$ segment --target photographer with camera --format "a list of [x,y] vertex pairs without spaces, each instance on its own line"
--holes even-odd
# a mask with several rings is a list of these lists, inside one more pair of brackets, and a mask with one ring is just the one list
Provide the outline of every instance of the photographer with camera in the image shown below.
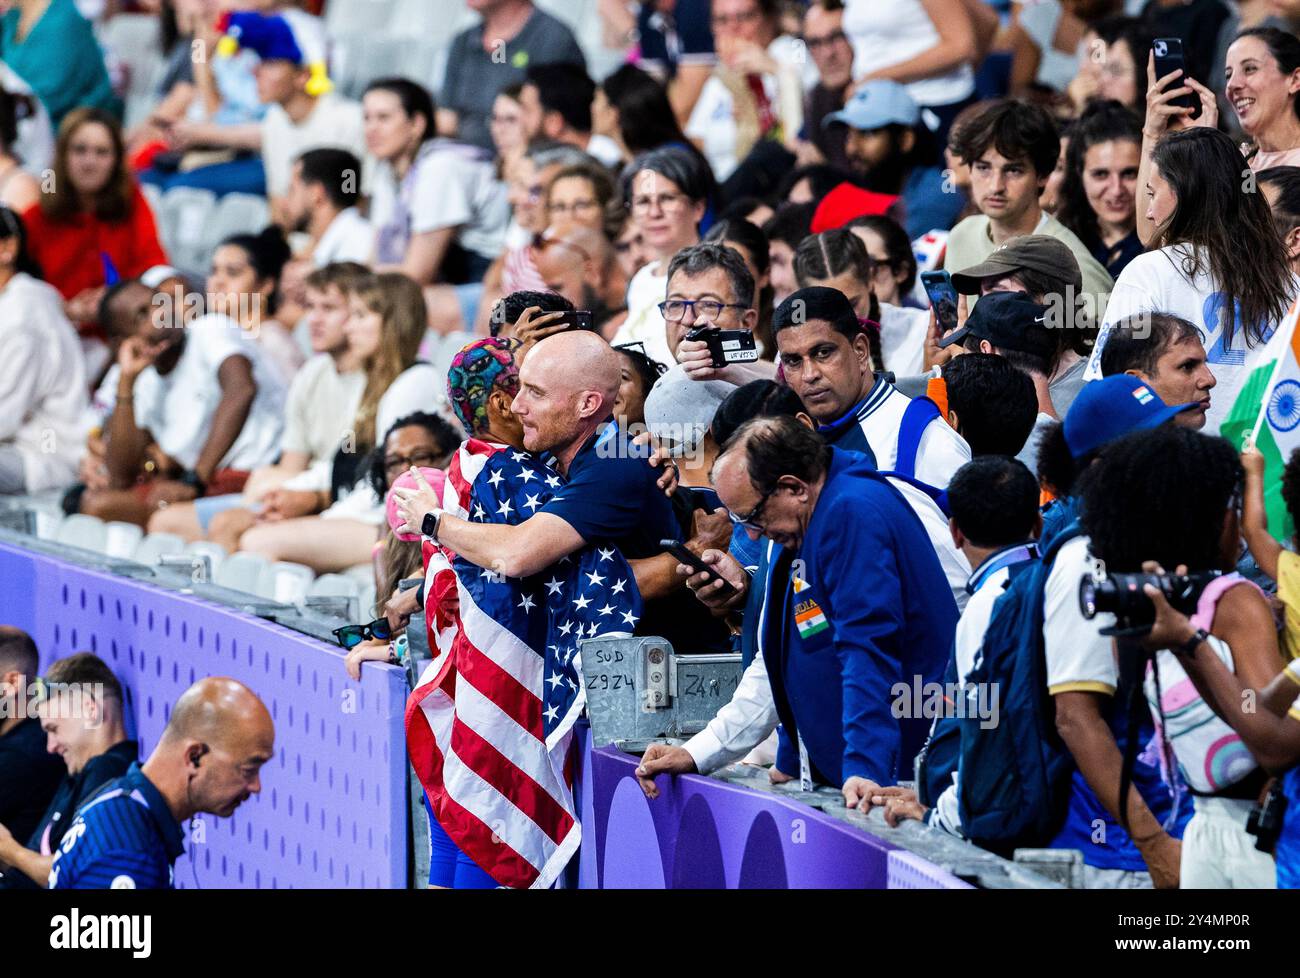
[[[1139,676],[1163,749],[1171,754],[1193,798],[1194,813],[1184,832],[1180,874],[1183,888],[1273,888],[1276,875],[1271,857],[1257,849],[1245,826],[1252,807],[1268,778],[1242,737],[1227,723],[1242,709],[1240,697],[1221,707],[1202,695],[1183,664],[1190,651],[1202,647],[1248,688],[1264,688],[1283,667],[1269,603],[1258,587],[1234,572],[1239,548],[1242,468],[1230,443],[1173,424],[1130,435],[1108,447],[1087,478],[1082,500],[1082,524],[1090,538],[1092,555],[1105,564],[1107,576],[1094,585],[1085,578],[1083,597],[1098,611],[1113,611],[1120,626],[1134,634],[1119,639],[1122,685],[1127,656],[1138,656]],[[1151,601],[1129,578],[1152,560],[1186,578],[1159,581],[1163,593],[1172,599],[1188,628],[1177,636],[1165,629],[1140,639],[1156,615]]]

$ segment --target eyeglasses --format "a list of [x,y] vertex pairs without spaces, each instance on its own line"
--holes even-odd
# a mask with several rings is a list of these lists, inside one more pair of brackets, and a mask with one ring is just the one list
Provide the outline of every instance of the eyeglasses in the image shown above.
[[806,47],[810,50],[816,50],[823,47],[828,47],[842,41],[847,41],[847,35],[842,31],[836,31],[828,35],[820,37],[815,37],[805,36],[803,39]]
[[354,649],[364,641],[373,640],[386,641],[392,639],[392,631],[386,618],[380,618],[366,625],[349,625],[336,629],[332,632],[341,647],[348,650]]
[[586,199],[573,202],[569,204],[551,204],[548,208],[549,213],[559,215],[576,214],[580,211],[590,211],[599,207],[599,202],[593,199]]
[[766,531],[759,521],[765,507],[770,499],[780,487],[775,485],[772,489],[762,495],[757,505],[747,514],[743,515],[731,513],[730,518],[734,524],[746,529],[750,529],[761,533]]
[[446,456],[428,450],[418,451],[408,456],[389,455],[384,458],[384,466],[386,473],[408,470],[412,467],[421,468],[441,468]]
[[731,308],[744,310],[749,307],[734,303],[724,303],[714,300],[669,300],[659,304],[658,307],[666,322],[683,322],[688,310],[693,310],[697,320],[715,321],[725,309]]
[[681,209],[688,199],[686,195],[681,193],[665,193],[651,196],[641,196],[633,197],[631,201],[631,209],[634,214],[646,214],[655,209],[665,213]]
[[544,231],[533,234],[531,242],[532,249],[539,254],[544,252],[551,247],[559,247],[566,248],[580,255],[584,261],[592,261],[592,256],[579,245],[560,238],[547,237]]

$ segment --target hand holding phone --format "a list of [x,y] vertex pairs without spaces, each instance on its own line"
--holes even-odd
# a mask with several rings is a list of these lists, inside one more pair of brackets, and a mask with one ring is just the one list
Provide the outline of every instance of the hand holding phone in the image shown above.
[[661,540],[660,545],[662,549],[669,553],[681,563],[692,568],[694,573],[702,573],[708,576],[705,586],[719,582],[723,585],[713,593],[719,598],[726,598],[736,594],[736,589],[712,567],[678,541],[668,540]]
[[[1182,72],[1181,76],[1169,84],[1171,88],[1189,87],[1182,42],[1181,38],[1155,38],[1152,43],[1152,49],[1156,81],[1174,72]],[[1193,110],[1186,118],[1195,118],[1200,111],[1200,101],[1193,92],[1188,92],[1169,101],[1169,105]]]
[[952,281],[951,275],[945,270],[925,272],[921,276],[922,284],[934,310],[942,336],[958,327],[958,294]]

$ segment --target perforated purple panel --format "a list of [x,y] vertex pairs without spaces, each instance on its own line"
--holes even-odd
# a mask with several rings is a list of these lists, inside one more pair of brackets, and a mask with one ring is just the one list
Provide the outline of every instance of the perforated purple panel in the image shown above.
[[366,668],[359,684],[347,678],[340,650],[276,625],[199,600],[0,544],[0,621],[29,630],[40,647],[43,669],[58,657],[89,650],[105,659],[125,686],[130,723],[145,757],[157,742],[176,698],[196,679],[211,675],[229,675],[254,689],[270,709],[276,725],[276,755],[263,771],[261,791],[227,820],[204,815],[201,831],[190,831],[186,854],[176,863],[176,884],[182,888],[403,887],[407,884],[406,773],[402,717],[406,691],[403,673],[394,667]]
[[584,854],[580,885],[589,888],[896,888],[963,888],[968,885],[919,857],[814,808],[787,798],[696,775],[657,779],[661,797],[652,802],[644,797],[633,774],[638,759],[610,747],[588,751],[583,763]]

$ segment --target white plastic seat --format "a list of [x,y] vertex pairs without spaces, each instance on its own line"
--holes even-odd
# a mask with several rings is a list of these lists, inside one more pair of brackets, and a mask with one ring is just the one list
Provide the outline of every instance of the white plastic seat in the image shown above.
[[149,533],[143,537],[136,549],[133,558],[136,562],[151,567],[156,565],[160,557],[166,555],[179,554],[184,550],[185,542],[182,538],[174,534],[164,533]]
[[355,598],[359,597],[361,589],[360,583],[354,578],[341,574],[326,574],[314,579],[308,590],[308,595],[314,597],[338,597]]
[[208,541],[196,541],[186,545],[184,552],[191,555],[208,557],[210,562],[212,572],[215,580],[216,573],[229,555],[223,546],[214,542]]
[[60,525],[54,539],[61,544],[99,553],[104,553],[107,535],[106,525],[96,517],[84,514],[73,514],[65,519]]
[[203,249],[208,259],[222,240],[236,234],[259,234],[270,221],[269,205],[265,197],[250,194],[232,193],[224,196],[218,201],[211,219],[205,231]]
[[160,229],[165,247],[175,266],[186,272],[201,278],[206,275],[210,254],[208,250],[208,236],[218,202],[212,192],[198,188],[178,187],[168,191],[163,195],[159,218]]
[[303,565],[289,562],[276,562],[268,566],[263,572],[258,591],[262,596],[281,604],[299,604],[306,598],[316,575],[312,569]]
[[60,528],[66,517],[63,513],[38,507],[35,511],[36,517],[36,535],[38,539],[49,540],[57,539]]
[[252,595],[260,594],[260,587],[263,576],[269,566],[269,562],[263,557],[254,553],[241,551],[227,557],[215,574],[215,584]]
[[[372,33],[390,28],[399,0],[338,0],[328,4],[324,16],[325,27],[330,39],[352,37],[358,33]],[[441,8],[447,6],[424,0],[419,1],[432,8]]]
[[133,559],[144,536],[144,532],[141,527],[135,524],[118,521],[105,524],[106,535],[104,553],[111,557],[127,560]]

